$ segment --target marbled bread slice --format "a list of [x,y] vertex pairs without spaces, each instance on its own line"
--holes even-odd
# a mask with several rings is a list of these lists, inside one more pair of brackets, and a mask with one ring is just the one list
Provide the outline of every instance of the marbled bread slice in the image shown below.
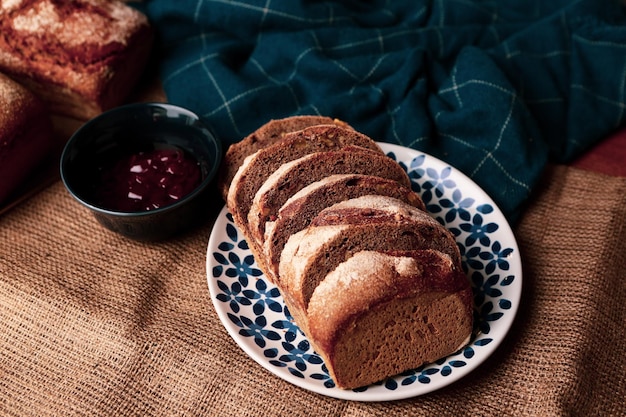
[[382,151],[375,141],[363,134],[353,130],[334,125],[316,125],[298,131],[285,134],[280,142],[268,146],[247,157],[232,180],[227,198],[228,207],[236,222],[245,225],[255,194],[271,174],[275,172],[281,165],[315,152],[321,152],[340,149],[349,145],[357,146],[375,151],[383,155]]
[[373,175],[394,180],[405,186],[410,187],[410,180],[403,168],[392,159],[381,153],[357,147],[348,146],[341,150],[315,153],[306,156],[283,165],[270,176],[255,195],[248,217],[248,226],[252,237],[262,246],[265,235],[265,228],[266,222],[275,220],[279,210],[287,200],[300,190],[308,185],[331,175],[340,174],[356,174]]
[[265,231],[264,246],[264,252],[270,272],[277,276],[280,257],[285,244],[290,236],[306,228],[314,217],[324,209],[342,201],[348,200],[367,195],[383,195],[396,198],[421,210],[425,210],[425,206],[419,195],[406,186],[396,181],[372,175],[352,174],[338,174],[324,178],[305,187],[288,199],[278,212],[276,220],[267,222]]
[[315,289],[328,273],[355,253],[366,250],[371,251],[410,250],[433,249],[448,255],[454,264],[461,269],[461,258],[459,249],[453,236],[448,230],[426,213],[397,199],[384,196],[369,195],[339,203],[321,211],[307,228],[290,236],[281,255],[279,266],[278,283],[284,296],[296,307],[305,312]]
[[427,249],[413,251],[384,253],[373,251],[357,252],[327,275],[315,290],[306,311],[307,335],[316,352],[321,355],[334,382],[339,388],[350,389],[365,386],[452,354],[469,342],[473,325],[473,298],[469,280],[450,257],[436,250]]
[[251,155],[260,149],[281,141],[286,133],[297,131],[310,126],[326,124],[332,124],[346,128],[352,129],[347,123],[330,117],[311,115],[303,115],[271,120],[247,136],[239,142],[232,144],[225,153],[218,176],[218,188],[224,200],[226,201],[230,185],[237,171],[247,156]]

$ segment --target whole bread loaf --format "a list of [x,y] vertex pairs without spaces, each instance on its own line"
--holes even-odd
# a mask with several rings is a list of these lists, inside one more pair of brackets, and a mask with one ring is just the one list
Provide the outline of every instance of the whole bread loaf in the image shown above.
[[[360,146],[333,143],[334,150],[323,149],[326,145],[307,143],[298,151],[299,140],[286,141],[286,137],[301,138],[305,131],[334,130],[346,128],[312,125],[313,118],[296,120],[283,119],[273,127],[275,133],[263,143],[248,138],[228,164],[236,161],[239,178],[232,177],[226,201],[235,223],[245,236],[256,261],[268,280],[276,284],[293,318],[324,362],[337,387],[348,389],[364,386],[454,353],[470,340],[473,324],[473,303],[471,285],[463,270],[460,251],[452,234],[426,212],[423,202],[411,189],[411,182],[404,168],[381,152]],[[234,172],[232,167],[222,167],[223,172]],[[298,130],[294,127],[300,123],[307,124]],[[257,172],[261,180],[251,180]],[[234,198],[238,193],[245,194],[243,198]]]
[[153,34],[146,17],[136,10],[118,0],[71,0],[65,1],[43,0],[0,1],[0,70],[27,87],[47,103],[52,113],[82,120],[88,119],[105,110],[120,104],[129,94],[143,71],[151,50]]
[[0,74],[0,203],[5,202],[10,195],[29,175],[52,149],[54,145],[52,126],[46,107],[41,101],[28,90],[5,75]]

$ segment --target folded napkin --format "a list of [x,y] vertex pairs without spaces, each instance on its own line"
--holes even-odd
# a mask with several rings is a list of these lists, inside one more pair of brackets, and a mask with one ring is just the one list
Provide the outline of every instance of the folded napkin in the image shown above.
[[512,223],[516,220],[548,161],[568,162],[625,122],[626,37],[625,14],[618,0],[558,0],[547,2],[540,0],[447,0],[399,2],[377,1],[288,1],[276,2],[262,1],[152,0],[139,5],[158,30],[161,79],[169,101],[195,111],[212,126],[227,147],[271,119],[298,114],[319,114],[340,118],[376,140],[404,145],[434,155],[464,172],[491,195]]

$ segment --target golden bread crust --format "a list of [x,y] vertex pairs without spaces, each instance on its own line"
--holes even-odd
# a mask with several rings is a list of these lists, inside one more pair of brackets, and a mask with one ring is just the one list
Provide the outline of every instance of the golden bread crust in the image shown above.
[[92,0],[75,0],[64,2],[48,0],[17,0],[0,3],[0,70],[26,86],[47,102],[52,112],[82,120],[88,119],[103,111],[122,103],[131,91],[143,70],[149,56],[153,37],[153,33],[146,16],[120,1]]

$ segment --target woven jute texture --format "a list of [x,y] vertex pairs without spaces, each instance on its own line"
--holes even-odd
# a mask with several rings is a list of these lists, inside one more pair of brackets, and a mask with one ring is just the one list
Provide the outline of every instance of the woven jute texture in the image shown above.
[[279,379],[248,358],[224,330],[211,303],[206,281],[205,261],[211,221],[194,233],[158,245],[133,242],[106,231],[68,195],[60,182],[0,218],[0,414],[6,416],[391,416],[471,415],[476,416],[626,416],[626,180],[559,166],[546,171],[545,180],[515,231],[523,256],[524,278],[522,304],[511,331],[493,356],[465,378],[434,393],[398,402],[364,403],[336,400],[305,391]]

